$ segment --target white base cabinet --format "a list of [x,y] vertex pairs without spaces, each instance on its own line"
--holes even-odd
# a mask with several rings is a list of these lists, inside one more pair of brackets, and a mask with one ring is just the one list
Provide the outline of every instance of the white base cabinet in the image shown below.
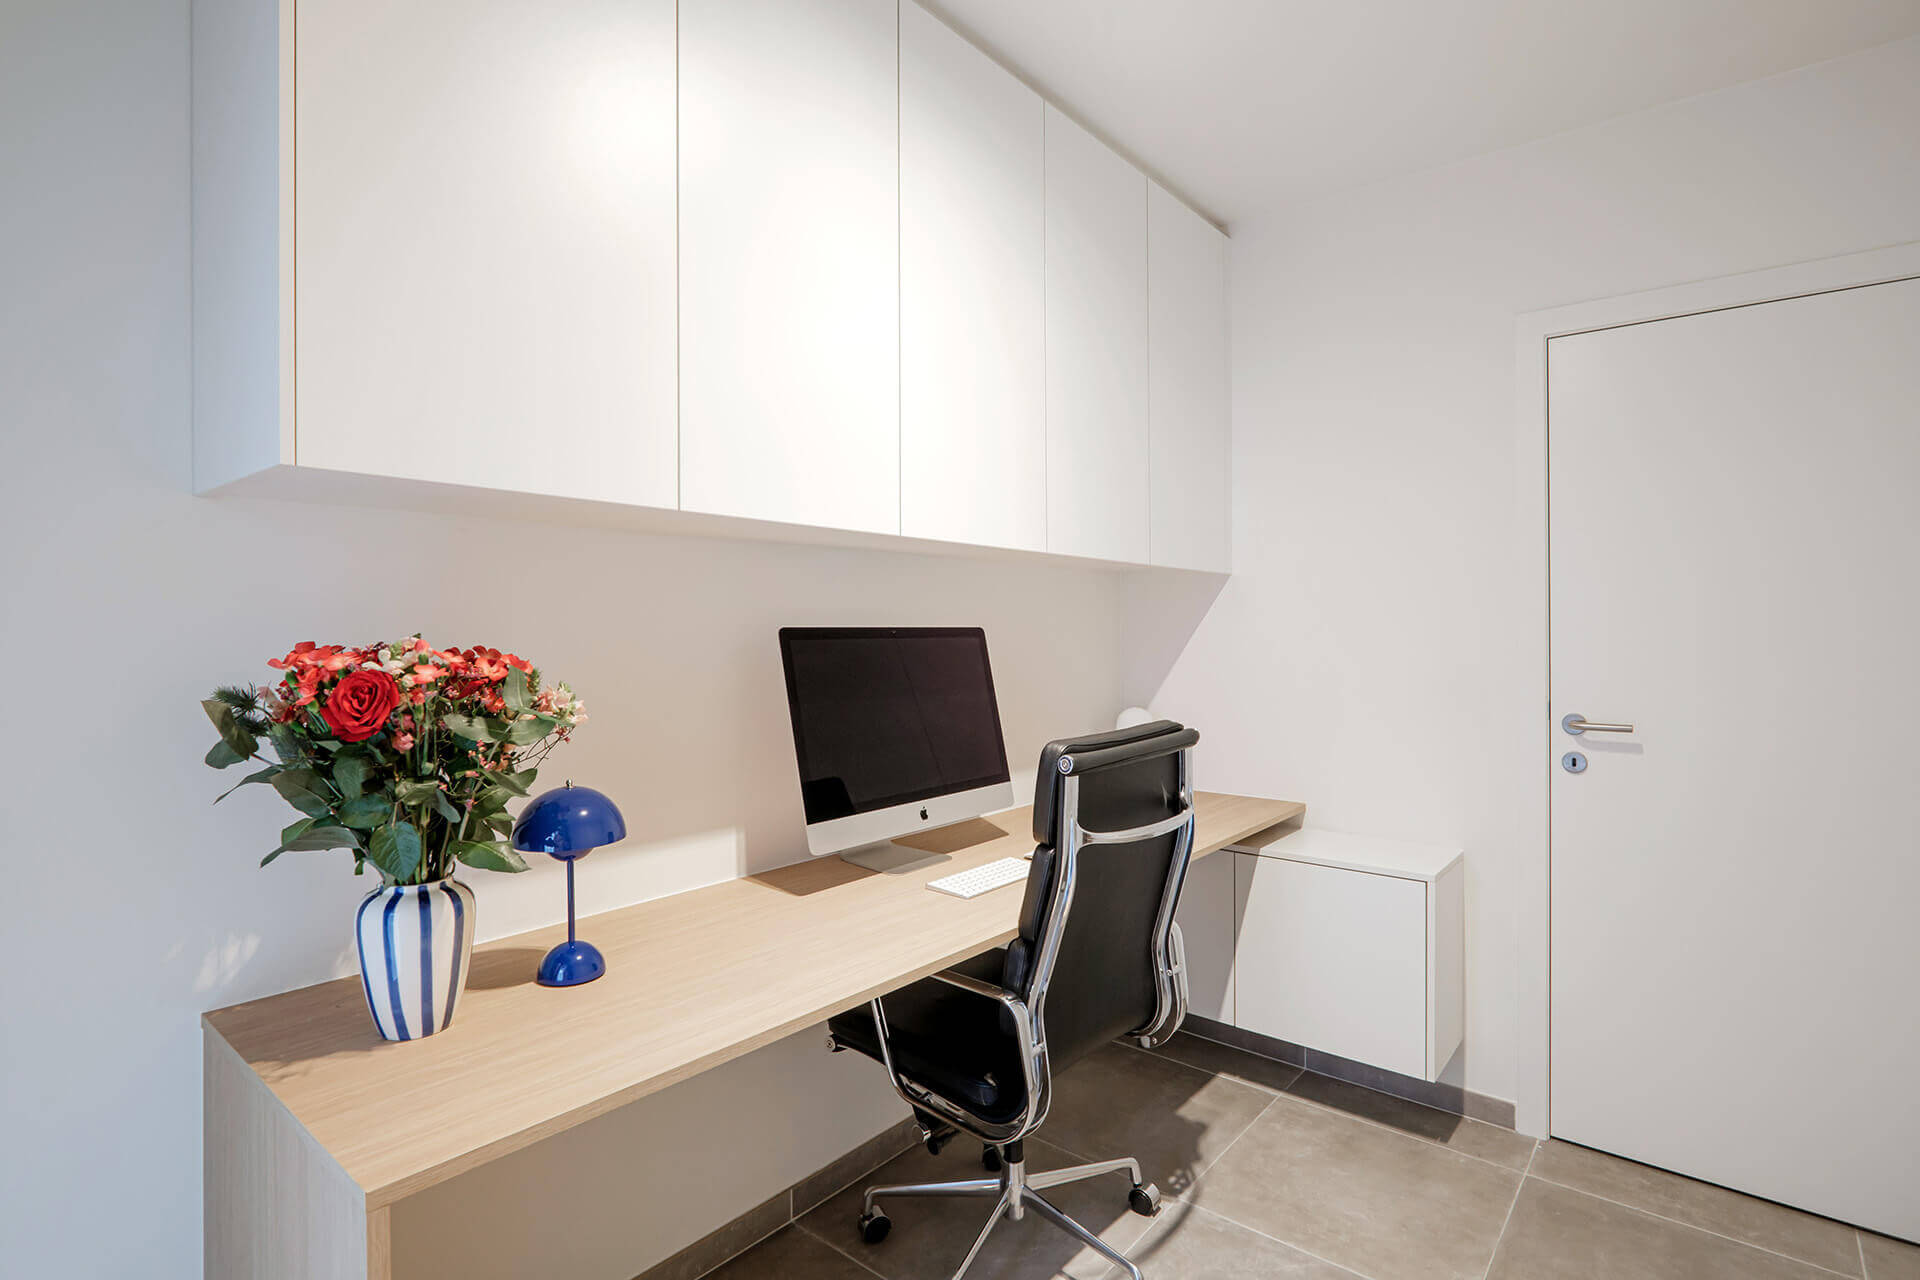
[[1436,1080],[1462,1043],[1464,996],[1464,862],[1459,849],[1385,841],[1333,832],[1293,829],[1231,851],[1234,887],[1231,1015],[1220,1020],[1253,1032],[1423,1080]]
[[1235,1013],[1236,857],[1224,852],[1192,862],[1182,891],[1176,919],[1182,933],[1189,987],[1189,1013],[1229,1025],[1235,1024]]

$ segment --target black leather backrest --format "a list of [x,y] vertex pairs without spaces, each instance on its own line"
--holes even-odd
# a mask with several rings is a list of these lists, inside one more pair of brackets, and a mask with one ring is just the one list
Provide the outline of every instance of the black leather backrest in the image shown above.
[[[1044,1030],[1055,1071],[1095,1048],[1149,1022],[1157,1007],[1152,943],[1177,839],[1173,834],[1128,844],[1085,846],[1078,855],[1076,883],[1060,953],[1044,1005]],[[1138,727],[1052,742],[1042,752],[1034,802],[1036,849],[1016,938],[1008,949],[1001,985],[1029,1000],[1040,938],[1045,930],[1062,834],[1060,756],[1073,755],[1080,788],[1079,823],[1088,830],[1118,830],[1165,819],[1180,809],[1178,752],[1198,737],[1175,722],[1160,721]],[[1100,762],[1082,770],[1080,761]]]

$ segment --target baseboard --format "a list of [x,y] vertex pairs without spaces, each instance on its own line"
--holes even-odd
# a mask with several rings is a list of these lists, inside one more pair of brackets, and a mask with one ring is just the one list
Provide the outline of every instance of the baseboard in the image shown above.
[[727,1262],[920,1141],[916,1123],[909,1117],[831,1161],[799,1181],[637,1276],[634,1280],[696,1280]]
[[1488,1096],[1460,1087],[1410,1077],[1190,1014],[1181,1027],[1187,1033],[1265,1058],[1441,1110],[1512,1130],[1515,1126],[1515,1106],[1512,1101]]

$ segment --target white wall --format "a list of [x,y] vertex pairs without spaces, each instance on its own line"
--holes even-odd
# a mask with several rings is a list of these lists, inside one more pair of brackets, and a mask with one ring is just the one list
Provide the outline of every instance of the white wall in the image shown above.
[[[622,802],[632,836],[581,866],[587,912],[793,860],[805,850],[774,633],[784,623],[979,623],[988,629],[1013,765],[1028,770],[1046,737],[1106,725],[1120,704],[1119,578],[1067,567],[687,539],[189,496],[188,23],[185,0],[6,2],[0,11],[0,495],[5,543],[0,661],[10,692],[0,777],[6,783],[0,1063],[0,1272],[19,1275],[197,1277],[201,1242],[199,1012],[348,972],[347,923],[360,883],[336,853],[295,854],[256,868],[286,817],[277,798],[255,787],[212,809],[224,779],[199,763],[212,737],[196,702],[214,683],[270,676],[262,661],[301,639],[357,641],[421,629],[441,643],[492,643],[532,657],[583,692],[593,719],[548,773],[602,786]],[[815,1031],[508,1161],[396,1215],[401,1274],[432,1232],[460,1243],[460,1275],[532,1275],[531,1257],[581,1278],[626,1277],[878,1130],[905,1110],[849,1054],[830,1059]],[[474,873],[483,938],[558,920],[563,900],[557,864],[515,879]],[[607,1183],[574,1218],[546,1215],[561,1168],[586,1166]],[[499,1080],[500,1090],[541,1089],[538,1078]]]
[[[1232,227],[1236,571],[1172,668],[1130,654],[1128,694],[1202,727],[1208,786],[1304,798],[1314,825],[1461,843],[1469,852],[1469,1005],[1463,1083],[1485,1094],[1510,1098],[1529,1050],[1516,1009],[1516,928],[1537,925],[1542,903],[1520,897],[1528,861],[1544,857],[1546,776],[1541,529],[1516,517],[1545,477],[1520,469],[1515,420],[1515,316],[1529,310],[1920,239],[1920,40],[1911,40],[1301,207],[1280,218]],[[1159,601],[1151,590],[1132,593],[1135,614]]]

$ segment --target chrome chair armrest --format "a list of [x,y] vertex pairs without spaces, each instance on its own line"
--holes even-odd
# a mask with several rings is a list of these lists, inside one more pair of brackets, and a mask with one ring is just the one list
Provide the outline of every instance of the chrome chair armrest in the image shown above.
[[949,969],[933,973],[932,978],[943,983],[1001,1003],[1010,1007],[1024,1003],[1012,993],[1001,987],[974,977],[956,969]]

